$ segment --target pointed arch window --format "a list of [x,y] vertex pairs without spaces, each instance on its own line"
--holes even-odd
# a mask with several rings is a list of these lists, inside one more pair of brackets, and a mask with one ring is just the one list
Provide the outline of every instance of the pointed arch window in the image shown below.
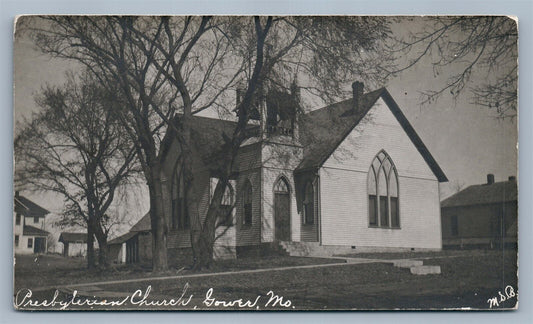
[[252,199],[253,195],[252,186],[249,180],[247,179],[243,187],[243,195],[242,199],[243,203],[243,213],[242,218],[243,216],[242,223],[243,225],[248,226],[252,225],[253,214],[252,213]]
[[289,187],[287,181],[284,176],[283,176],[279,178],[274,187],[274,192],[289,194]]
[[397,171],[390,157],[386,152],[382,150],[376,156],[372,162],[368,175],[368,181],[367,186],[369,201],[369,226],[373,227],[400,228],[399,209],[399,188]]
[[218,220],[218,225],[223,226],[229,226],[233,225],[233,220],[232,213],[234,202],[234,190],[232,185],[228,182],[222,199],[219,211]]
[[187,209],[186,202],[186,194],[184,182],[183,172],[180,168],[176,168],[172,182],[172,216],[171,225],[172,229],[176,229],[183,230],[190,228],[190,220]]

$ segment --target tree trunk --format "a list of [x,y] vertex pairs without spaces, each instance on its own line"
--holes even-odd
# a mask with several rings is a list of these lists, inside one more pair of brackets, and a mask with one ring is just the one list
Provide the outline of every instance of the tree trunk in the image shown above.
[[211,265],[213,258],[213,252],[214,242],[211,242],[214,235],[212,236],[207,235],[207,232],[203,231],[199,233],[195,239],[194,244],[192,244],[193,249],[194,259],[193,270],[199,270],[207,268],[208,269]]
[[200,229],[196,231],[194,237],[192,237],[192,245],[194,257],[194,261],[193,270],[199,270],[205,268],[209,268],[212,263],[215,239],[217,220],[221,202],[228,183],[227,179],[219,179],[214,191],[206,217]]
[[151,174],[149,186],[150,196],[150,213],[152,233],[152,266],[154,272],[160,272],[168,270],[167,241],[168,230],[164,194],[164,184],[161,178],[161,165],[156,165],[151,167]]
[[99,267],[103,268],[107,268],[109,265],[107,257],[107,235],[99,223],[95,221],[93,225],[94,229],[95,236],[98,243],[99,248],[98,257],[98,261]]
[[96,266],[96,261],[94,247],[94,230],[93,225],[91,221],[88,221],[87,224],[87,268],[90,269],[94,269]]
[[108,268],[109,267],[109,263],[107,257],[107,239],[104,238],[103,240],[98,240],[99,248],[99,252],[98,256],[99,266],[104,268]]

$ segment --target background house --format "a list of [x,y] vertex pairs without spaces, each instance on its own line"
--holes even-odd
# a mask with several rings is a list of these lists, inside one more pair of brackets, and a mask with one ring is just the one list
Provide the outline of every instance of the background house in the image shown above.
[[487,174],[487,183],[483,184],[470,186],[446,199],[442,203],[442,230],[443,246],[449,248],[478,247],[488,247],[493,248],[505,246],[516,246],[517,242],[518,192],[516,178],[512,175],[507,181],[499,182],[494,182],[494,175]]
[[15,254],[45,253],[47,250],[47,238],[49,234],[48,232],[44,230],[46,216],[50,212],[28,199],[20,195],[18,191],[16,191],[14,199],[14,248]]
[[87,233],[76,233],[62,232],[59,238],[59,242],[63,243],[63,257],[77,257],[86,256],[87,250]]
[[[107,244],[108,250],[107,254],[109,262],[116,263],[131,263],[133,253],[136,253],[132,249],[128,250],[128,242],[133,242],[129,240],[138,234],[134,232],[128,232],[124,234],[111,240]],[[128,254],[127,250],[129,252],[129,256]]]

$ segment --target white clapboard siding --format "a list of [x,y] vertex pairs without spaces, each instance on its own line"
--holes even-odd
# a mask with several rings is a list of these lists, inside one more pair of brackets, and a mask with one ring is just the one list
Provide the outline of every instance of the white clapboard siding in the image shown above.
[[[347,137],[320,170],[321,214],[321,237],[323,245],[339,245],[387,247],[423,248],[441,249],[440,210],[438,180],[385,103],[380,99],[360,123]],[[400,229],[369,228],[368,221],[367,174],[371,163],[378,152],[383,149],[389,154],[397,169],[399,178]]]

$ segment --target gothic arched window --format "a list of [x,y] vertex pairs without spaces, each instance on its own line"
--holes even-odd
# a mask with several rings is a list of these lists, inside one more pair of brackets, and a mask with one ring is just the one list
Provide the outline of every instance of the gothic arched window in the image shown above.
[[243,195],[242,199],[243,203],[243,207],[242,224],[245,225],[252,225],[252,218],[253,220],[252,213],[252,199],[253,195],[252,186],[249,180],[247,179],[244,184],[243,189]]
[[390,157],[386,152],[382,150],[376,156],[372,162],[369,172],[367,186],[369,201],[369,225],[375,227],[387,227],[400,228],[399,209],[399,192],[398,177],[396,169]]
[[190,225],[190,219],[187,211],[185,189],[183,173],[179,168],[176,168],[174,175],[172,179],[172,214],[171,225],[172,229],[189,229]]
[[233,223],[232,211],[234,203],[234,190],[230,182],[228,182],[221,202],[218,219],[219,219],[218,225],[225,226],[231,226]]

